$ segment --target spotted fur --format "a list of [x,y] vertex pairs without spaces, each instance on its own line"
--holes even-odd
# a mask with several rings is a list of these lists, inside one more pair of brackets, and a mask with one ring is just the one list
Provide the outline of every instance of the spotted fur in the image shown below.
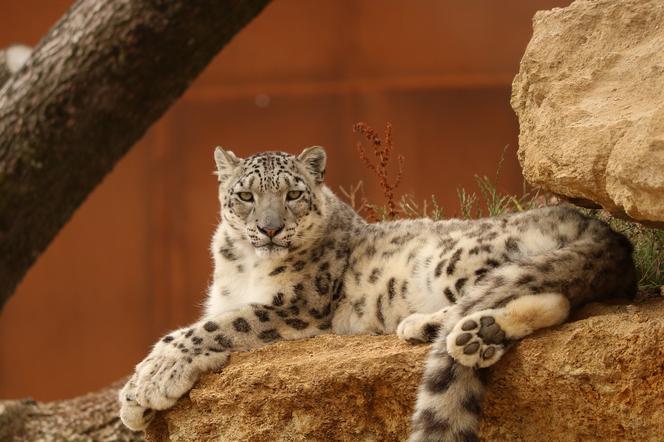
[[221,220],[211,244],[215,267],[204,316],[197,324],[170,333],[157,343],[120,393],[122,421],[132,429],[144,429],[156,410],[168,408],[192,387],[201,372],[222,368],[230,352],[259,347],[281,339],[300,339],[324,333],[350,334],[393,333],[410,342],[433,342],[418,396],[410,441],[471,441],[476,439],[484,390],[480,371],[496,362],[512,342],[540,328],[564,322],[570,309],[589,301],[612,295],[631,295],[635,290],[635,274],[630,243],[603,223],[565,207],[551,207],[488,219],[434,221],[423,219],[367,224],[323,184],[326,156],[322,148],[313,147],[296,156],[272,152],[241,159],[219,148],[215,153],[220,184]]

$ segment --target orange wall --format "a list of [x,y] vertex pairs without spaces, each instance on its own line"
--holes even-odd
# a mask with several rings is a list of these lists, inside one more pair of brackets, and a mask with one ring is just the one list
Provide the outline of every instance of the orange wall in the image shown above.
[[[352,124],[363,120],[381,129],[387,121],[393,124],[396,149],[407,157],[402,190],[423,199],[435,194],[449,215],[457,212],[456,188],[473,188],[473,174],[494,176],[503,147],[510,145],[502,173],[502,188],[517,192],[522,184],[515,153],[518,128],[509,104],[510,84],[530,34],[533,11],[568,4],[569,0],[477,0],[466,2],[447,0],[316,0],[277,0],[226,47],[179,102],[150,131],[98,187],[31,270],[0,316],[0,397],[33,397],[44,400],[73,396],[103,386],[129,372],[159,335],[196,319],[210,272],[207,246],[217,219],[216,183],[213,175],[212,149],[217,143],[244,155],[263,149],[281,149],[294,152],[313,143],[327,146],[330,158],[328,181],[334,189],[364,180],[369,198],[379,202],[379,191],[355,156]],[[68,1],[0,0],[0,47],[18,41],[34,44],[66,9]],[[269,96],[268,106],[257,106],[257,96]]]

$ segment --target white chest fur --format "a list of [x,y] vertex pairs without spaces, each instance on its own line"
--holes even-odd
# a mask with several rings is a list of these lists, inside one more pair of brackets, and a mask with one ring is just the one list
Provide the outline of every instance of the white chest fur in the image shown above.
[[279,290],[274,281],[268,277],[269,269],[271,264],[260,258],[249,247],[244,250],[240,246],[231,260],[222,257],[220,251],[222,234],[220,229],[215,236],[213,243],[213,254],[215,266],[213,276],[213,282],[208,291],[205,316],[213,316],[228,311],[233,310],[250,303],[271,304],[273,297]]

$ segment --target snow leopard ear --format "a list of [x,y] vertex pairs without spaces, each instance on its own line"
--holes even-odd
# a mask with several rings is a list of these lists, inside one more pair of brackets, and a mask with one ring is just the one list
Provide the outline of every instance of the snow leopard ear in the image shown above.
[[216,175],[218,176],[219,182],[223,182],[227,180],[238,166],[241,160],[231,151],[227,151],[218,145],[215,149],[214,156],[217,168]]
[[304,165],[306,169],[314,178],[317,184],[322,183],[324,178],[326,166],[326,160],[327,156],[324,148],[320,146],[314,146],[304,149],[296,158]]

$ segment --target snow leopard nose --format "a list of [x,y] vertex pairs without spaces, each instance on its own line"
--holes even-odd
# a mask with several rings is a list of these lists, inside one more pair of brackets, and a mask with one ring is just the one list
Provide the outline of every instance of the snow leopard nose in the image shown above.
[[257,225],[258,230],[270,238],[274,237],[283,230],[284,226],[283,224],[278,226],[272,225],[262,227],[259,225]]

